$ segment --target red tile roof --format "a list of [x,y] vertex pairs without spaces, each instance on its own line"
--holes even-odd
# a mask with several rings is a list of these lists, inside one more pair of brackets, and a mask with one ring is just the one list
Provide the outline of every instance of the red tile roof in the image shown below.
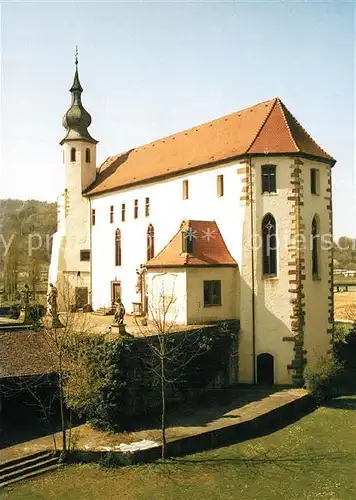
[[[236,262],[231,255],[225,243],[217,225],[215,221],[202,221],[188,220],[183,221],[178,231],[167,245],[154,257],[145,264],[147,268],[166,267],[203,266],[237,266]],[[182,253],[182,246],[183,232],[187,232],[188,237],[191,237],[193,241],[193,253]]]
[[275,98],[204,124],[117,155],[108,158],[99,168],[96,180],[86,192],[89,196],[168,176],[177,174],[206,165],[250,154],[290,154],[309,155],[333,165],[335,161],[331,156],[318,146],[283,104],[279,98]]

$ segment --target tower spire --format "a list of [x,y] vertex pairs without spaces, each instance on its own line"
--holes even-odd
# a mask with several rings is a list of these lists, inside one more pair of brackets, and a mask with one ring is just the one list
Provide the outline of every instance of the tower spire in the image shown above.
[[91,117],[84,107],[81,100],[81,95],[83,91],[79,78],[78,65],[78,46],[76,46],[75,55],[75,71],[73,83],[70,89],[72,97],[70,107],[63,118],[63,125],[67,132],[65,138],[60,142],[61,146],[64,142],[72,140],[82,140],[96,144],[98,141],[92,138],[90,134],[87,130],[91,123]]

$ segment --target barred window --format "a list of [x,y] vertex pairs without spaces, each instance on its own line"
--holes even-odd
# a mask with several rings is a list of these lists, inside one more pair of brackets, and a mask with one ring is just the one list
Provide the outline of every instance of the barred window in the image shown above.
[[273,193],[277,191],[276,188],[276,166],[266,165],[265,165],[261,167],[261,171],[262,179],[261,178],[262,186],[262,193]]
[[204,306],[216,306],[221,305],[221,281],[219,280],[210,280],[208,281],[204,281]]
[[223,197],[224,195],[224,180],[223,175],[218,175],[217,178],[217,196],[219,197]]
[[188,180],[183,180],[182,187],[182,194],[183,200],[187,200],[189,197],[189,187]]

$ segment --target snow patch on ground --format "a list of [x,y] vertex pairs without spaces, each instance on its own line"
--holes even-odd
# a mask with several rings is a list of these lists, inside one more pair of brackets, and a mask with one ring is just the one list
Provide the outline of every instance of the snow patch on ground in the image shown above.
[[140,450],[144,450],[158,446],[160,444],[154,441],[145,439],[140,441],[127,444],[128,443],[122,443],[118,445],[101,447],[102,452],[103,451],[118,451],[126,453],[132,453]]

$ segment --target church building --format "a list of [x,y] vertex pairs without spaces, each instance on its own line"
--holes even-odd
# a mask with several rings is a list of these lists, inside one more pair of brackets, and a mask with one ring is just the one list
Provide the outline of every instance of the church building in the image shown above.
[[61,142],[65,175],[65,190],[58,200],[58,229],[54,235],[49,280],[60,289],[66,281],[73,291],[73,307],[80,308],[89,303],[94,311],[110,307],[120,297],[128,313],[144,314],[151,320],[163,303],[168,304],[167,317],[178,325],[204,324],[227,320],[240,320],[238,370],[240,382],[251,383],[262,381],[279,384],[300,384],[305,363],[312,364],[329,352],[333,328],[332,247],[332,168],[336,161],[314,141],[278,97],[209,122],[110,157],[99,167],[96,163],[97,141],[88,133],[91,117],[82,104],[77,62],[71,90],[72,102],[63,119],[65,135]]

